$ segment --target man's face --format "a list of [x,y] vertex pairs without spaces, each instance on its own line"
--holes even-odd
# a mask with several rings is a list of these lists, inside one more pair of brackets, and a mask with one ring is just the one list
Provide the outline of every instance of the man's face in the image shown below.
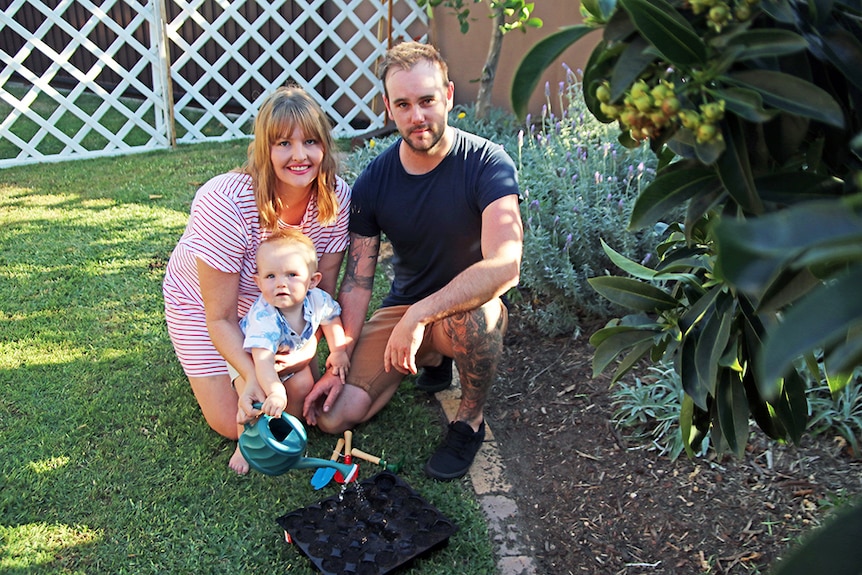
[[388,73],[385,81],[387,95],[385,102],[389,116],[394,122],[405,143],[414,151],[432,153],[446,131],[448,112],[452,109],[454,88],[452,83],[444,83],[441,73],[437,67],[426,61],[420,61],[411,70],[395,69]]

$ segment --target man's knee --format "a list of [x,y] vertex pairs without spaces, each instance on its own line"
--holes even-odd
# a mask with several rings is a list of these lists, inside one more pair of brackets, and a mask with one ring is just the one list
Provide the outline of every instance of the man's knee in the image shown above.
[[371,405],[371,398],[365,390],[352,385],[345,385],[335,403],[329,411],[317,416],[317,426],[323,431],[330,434],[340,434],[364,421]]

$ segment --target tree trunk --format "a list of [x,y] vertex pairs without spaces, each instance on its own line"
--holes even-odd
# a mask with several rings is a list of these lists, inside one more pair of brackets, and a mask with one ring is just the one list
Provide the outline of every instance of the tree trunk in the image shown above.
[[503,36],[503,32],[502,27],[505,23],[505,15],[502,8],[496,8],[488,54],[482,71],[476,104],[476,114],[477,118],[485,118],[491,106],[491,99],[494,82],[499,61]]

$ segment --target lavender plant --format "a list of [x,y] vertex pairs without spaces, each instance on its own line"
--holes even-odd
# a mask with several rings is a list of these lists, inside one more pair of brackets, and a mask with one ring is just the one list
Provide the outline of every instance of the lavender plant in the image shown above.
[[549,84],[545,88],[546,103],[539,118],[528,117],[517,137],[517,160],[523,194],[522,213],[525,225],[525,239],[521,278],[530,295],[531,315],[545,332],[556,335],[577,330],[580,316],[606,316],[620,312],[611,303],[597,296],[587,282],[588,278],[604,274],[612,266],[601,247],[602,239],[627,257],[647,264],[658,241],[658,230],[633,232],[628,229],[632,206],[641,189],[653,179],[657,159],[645,145],[628,150],[617,142],[615,127],[598,122],[589,112],[584,101],[580,75],[563,64],[566,76],[554,95]]

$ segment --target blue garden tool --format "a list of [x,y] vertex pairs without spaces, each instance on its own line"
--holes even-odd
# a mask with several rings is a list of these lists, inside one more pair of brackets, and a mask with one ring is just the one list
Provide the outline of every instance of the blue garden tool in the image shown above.
[[[326,459],[303,457],[307,443],[307,436],[305,428],[297,418],[285,412],[279,419],[263,413],[254,423],[247,424],[238,441],[239,450],[252,469],[268,475],[280,475],[292,469],[330,467],[335,469],[352,480],[358,472],[358,466],[340,463]],[[255,403],[254,408],[260,409],[261,403]]]
[[[322,467],[317,469],[311,479],[311,484],[315,490],[319,490],[328,484],[331,480],[336,472],[336,469],[331,467]],[[341,453],[345,442],[343,438],[339,438],[336,446],[329,460],[336,461]]]

